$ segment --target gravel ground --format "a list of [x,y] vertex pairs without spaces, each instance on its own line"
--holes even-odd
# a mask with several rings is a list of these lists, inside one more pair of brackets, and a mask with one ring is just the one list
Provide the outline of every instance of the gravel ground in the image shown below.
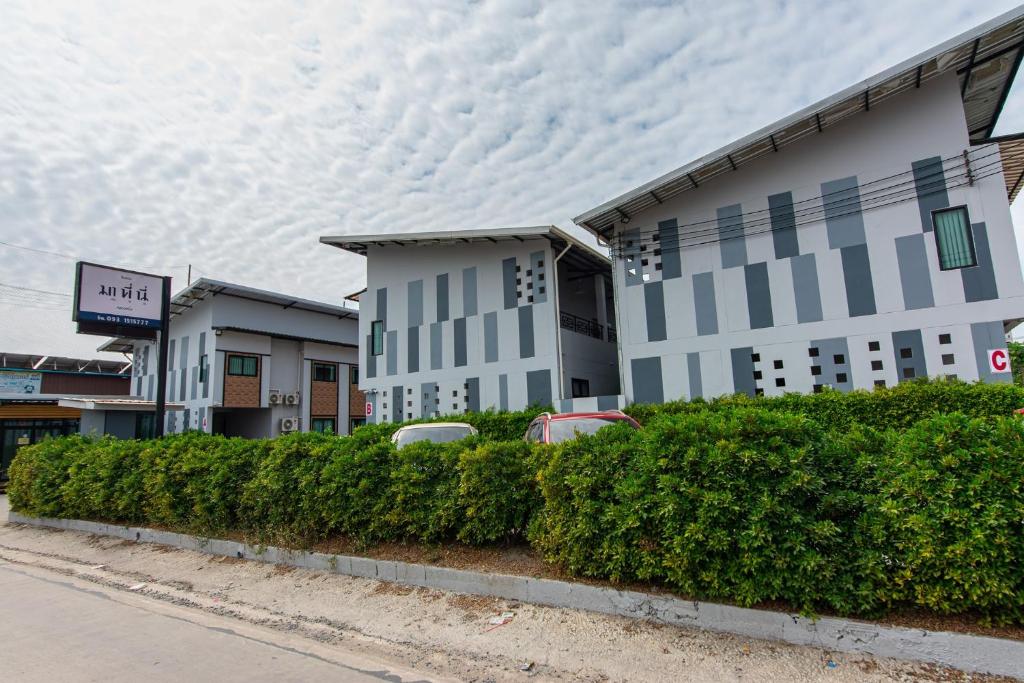
[[[798,647],[564,609],[542,607],[289,568],[73,532],[66,532],[0,523],[0,558],[124,590],[134,587],[136,594],[293,633],[326,645],[343,641],[346,648],[388,658],[445,677],[471,681],[542,680],[624,681],[684,680],[703,681],[938,681],[999,680],[926,665]],[[515,613],[510,623],[495,627],[489,621],[504,612]],[[0,522],[6,521],[6,501],[0,498]]]

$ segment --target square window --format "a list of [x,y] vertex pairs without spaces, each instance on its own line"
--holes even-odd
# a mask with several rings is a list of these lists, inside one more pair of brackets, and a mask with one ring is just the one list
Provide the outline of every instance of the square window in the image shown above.
[[763,388],[756,388],[755,391],[755,396],[763,396],[764,392]]
[[661,256],[661,252],[662,253],[660,248],[656,249],[654,249],[653,254],[655,256]]
[[945,345],[951,344],[951,336],[949,333],[939,334],[939,343]]
[[528,303],[533,303],[534,301],[534,297],[533,295],[529,295],[528,298]]
[[532,276],[532,269],[528,269],[526,272],[526,274],[528,277]]
[[544,261],[541,259],[540,261],[539,259],[536,265],[538,268],[542,268],[544,265]]
[[833,357],[834,362],[836,365],[840,365],[845,364],[845,354],[835,354]]
[[783,369],[784,365],[783,366],[783,362],[784,361],[776,359],[778,360],[774,360],[773,365],[774,369]]
[[785,387],[786,383],[785,384],[785,379],[781,377],[777,378],[776,377],[775,383],[776,387]]
[[945,270],[964,268],[977,265],[973,236],[966,206],[937,210],[932,212],[932,217],[940,269]]
[[413,403],[412,401],[407,401],[407,407],[412,407]]
[[538,281],[544,281],[545,278],[543,273],[539,273],[537,277]]
[[517,298],[521,298],[523,295],[522,291],[521,290],[517,290],[516,293]]
[[808,352],[810,357],[818,357],[819,355],[819,349],[816,347],[809,347]]
[[521,266],[517,264],[516,267],[516,273],[522,272],[521,271]]
[[533,288],[533,282],[528,282],[527,285],[527,290],[532,290]]
[[958,376],[955,374],[948,374],[944,376],[947,381],[954,381],[958,379]]
[[457,403],[453,403],[452,405],[452,409],[454,410],[458,410],[459,408]]
[[412,388],[409,388],[407,391],[408,396],[409,395],[412,395]]
[[900,348],[900,357],[904,359],[908,359],[913,357],[913,353],[912,348]]
[[544,294],[545,292],[545,287],[541,286],[543,287],[539,287],[539,294]]
[[903,378],[914,378],[916,375],[916,370],[912,367],[905,367],[903,370]]
[[871,367],[873,371],[879,371],[883,370],[883,364],[881,360],[872,360],[871,363]]
[[660,233],[655,233],[652,238],[653,239],[651,240],[656,242],[660,240]]
[[458,395],[457,389],[452,391],[452,396],[455,397],[459,396]]
[[645,245],[641,245],[640,247],[640,251],[642,252],[646,251],[646,247],[647,248]]
[[522,280],[521,278],[517,278],[516,280],[516,284],[517,286],[521,286],[522,282]]
[[822,371],[822,370],[821,366],[812,366],[811,368],[811,372],[812,376],[817,376],[821,375]]
[[848,381],[848,377],[846,373],[837,373],[836,378],[836,384],[843,384]]
[[382,409],[387,409],[387,402],[383,402],[382,407],[384,408]]
[[880,343],[877,341],[869,341],[868,345],[869,351],[875,352],[880,351]]
[[648,266],[648,259],[644,258],[645,259],[641,259],[641,266]]
[[751,356],[751,361],[755,363],[760,362],[760,357],[759,353],[753,353]]
[[877,387],[885,387],[886,383],[884,379],[874,380],[874,386]]
[[659,262],[655,264],[655,270],[657,271],[661,271],[662,269],[662,264],[663,263]]
[[954,358],[954,354],[942,354],[942,361],[944,365],[953,365],[955,361]]
[[819,384],[815,384],[814,386],[813,384],[813,393],[822,393],[823,389],[823,385]]
[[758,370],[757,370],[753,372],[753,376],[755,380],[761,380],[763,376],[762,371]]
[[409,420],[413,419],[413,414],[411,413],[407,413],[407,419]]

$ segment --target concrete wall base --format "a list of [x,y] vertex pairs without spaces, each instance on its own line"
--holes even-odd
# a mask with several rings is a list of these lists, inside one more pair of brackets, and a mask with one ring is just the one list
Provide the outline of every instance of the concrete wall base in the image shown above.
[[750,638],[773,640],[831,650],[928,662],[972,672],[982,672],[1024,679],[1024,642],[995,638],[888,626],[829,617],[811,619],[799,615],[737,607],[554,580],[494,574],[391,561],[253,545],[144,528],[76,520],[27,517],[11,511],[8,522],[111,536],[139,542],[157,543],[208,554],[221,555],[409,585],[643,619],[671,625],[729,633]]

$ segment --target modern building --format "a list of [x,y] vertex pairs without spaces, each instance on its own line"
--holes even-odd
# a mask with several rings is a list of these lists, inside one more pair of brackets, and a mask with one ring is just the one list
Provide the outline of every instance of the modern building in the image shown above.
[[45,437],[76,433],[80,430],[81,410],[59,405],[60,398],[71,395],[98,396],[109,398],[124,398],[129,392],[131,363],[127,361],[94,360],[24,354],[0,353],[0,480],[6,478],[6,471],[18,447],[36,443]]
[[[170,318],[167,401],[182,408],[167,412],[166,433],[194,430],[255,438],[276,436],[284,432],[312,430],[346,434],[363,421],[364,397],[358,390],[358,310],[203,278],[196,281],[172,298]],[[142,403],[135,405],[98,405],[93,409],[107,411],[152,409],[157,389],[157,343],[120,338],[107,341],[99,350],[128,352],[134,357],[131,394]]]
[[1024,318],[1024,285],[1009,207],[1020,188],[1024,169],[1024,137],[991,137],[1024,51],[1024,9],[1017,9],[588,211],[573,220],[611,247],[624,391],[628,402],[650,402],[742,392],[753,395],[876,387],[925,376],[954,376],[965,380],[1010,381],[1010,375],[991,371],[988,351],[1005,346],[1004,333]]
[[519,410],[532,404],[596,409],[621,405],[609,261],[604,255],[554,226],[534,227],[421,233],[322,237],[320,241],[367,257],[367,289],[360,293],[360,333],[363,375],[359,386],[366,394],[366,412],[373,422],[405,420],[490,409]]

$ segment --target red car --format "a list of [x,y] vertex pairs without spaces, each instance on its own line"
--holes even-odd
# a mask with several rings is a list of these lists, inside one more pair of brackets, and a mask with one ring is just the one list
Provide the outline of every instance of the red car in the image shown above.
[[530,425],[524,437],[527,442],[542,443],[558,443],[576,438],[580,434],[593,434],[603,427],[623,421],[636,430],[641,427],[636,421],[619,410],[609,410],[607,411],[551,414],[546,412],[538,416]]

